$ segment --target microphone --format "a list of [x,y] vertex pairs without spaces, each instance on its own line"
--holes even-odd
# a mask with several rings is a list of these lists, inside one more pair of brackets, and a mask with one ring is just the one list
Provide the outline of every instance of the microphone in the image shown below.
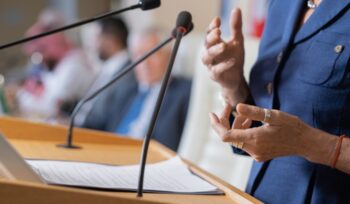
[[[194,29],[194,26],[192,22],[191,23],[187,32],[184,34],[185,36],[189,33]],[[173,29],[172,33],[172,37],[175,38],[176,38],[177,34],[177,27]]]
[[25,38],[9,43],[0,46],[0,50],[4,49],[20,44],[40,38],[60,32],[77,27],[83,25],[87,24],[91,22],[99,20],[118,14],[122,13],[126,11],[141,8],[139,9],[145,10],[149,10],[157,8],[161,5],[161,1],[159,0],[138,0],[140,1],[136,4],[120,10],[106,13],[102,15],[92,18],[81,21],[56,29],[43,33]]
[[172,70],[178,50],[182,39],[184,35],[193,29],[192,17],[190,13],[186,11],[181,11],[178,16],[176,23],[176,29],[173,33],[173,35],[175,31],[176,41],[169,62],[168,67],[163,80],[156,104],[146,136],[144,140],[141,156],[140,167],[139,179],[138,183],[137,196],[142,198],[143,194],[144,175],[147,157],[150,140],[155,126],[162,103],[164,98],[169,81]]
[[141,0],[139,3],[141,9],[144,10],[149,10],[160,7],[161,3],[161,1],[159,0]]
[[[73,111],[71,116],[68,130],[67,135],[66,143],[64,144],[59,144],[58,147],[68,148],[72,149],[81,148],[81,147],[73,145],[73,135],[74,121],[76,116],[84,104],[91,100],[97,96],[117,81],[124,76],[147,58],[169,43],[176,37],[177,31],[177,26],[172,32],[170,37],[169,37],[162,42],[157,46],[145,54],[139,59],[125,68],[124,68],[114,77],[107,83],[93,93],[82,99],[75,107]],[[184,34],[186,35],[193,30],[193,26],[193,25],[192,25],[189,30]]]

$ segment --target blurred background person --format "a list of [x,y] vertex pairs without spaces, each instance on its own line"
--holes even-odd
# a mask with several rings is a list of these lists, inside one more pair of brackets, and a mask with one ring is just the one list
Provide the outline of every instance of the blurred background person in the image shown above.
[[[27,55],[38,58],[36,66],[33,66],[32,73],[17,93],[17,101],[19,113],[21,116],[46,120],[52,118],[56,119],[68,115],[75,103],[85,95],[92,83],[96,77],[96,72],[90,65],[83,52],[76,47],[67,37],[63,32],[53,35],[29,42],[24,46],[24,50]],[[30,36],[49,31],[63,26],[65,23],[64,17],[58,12],[51,10],[45,10],[39,17],[36,23],[27,31],[26,36]]]
[[[170,48],[166,46],[135,68],[135,78],[123,84],[119,83],[118,90],[112,90],[109,96],[102,98],[98,107],[92,111],[87,118],[84,127],[108,131],[123,135],[128,135],[140,139],[144,137],[148,128],[160,88],[163,77],[166,70],[170,55]],[[154,139],[176,151],[179,144],[186,119],[187,111],[190,97],[191,81],[184,78],[173,76],[170,81],[153,135]],[[133,58],[137,59],[148,51],[156,46],[162,39],[160,32],[156,29],[149,29],[135,35],[132,41],[131,50]]]
[[5,91],[4,90],[5,80],[4,76],[0,74],[0,115],[2,115],[8,113],[8,107],[6,97]]
[[[95,82],[94,82],[87,95],[92,93],[104,85],[112,79],[122,68],[127,66],[131,62],[130,57],[127,48],[128,36],[129,32],[127,26],[123,20],[119,18],[109,18],[99,22],[100,30],[97,39],[97,47],[99,59],[102,61],[102,67],[99,75]],[[95,104],[97,99],[94,99],[84,105],[76,117],[75,122],[76,125],[81,126],[84,122],[87,116]]]

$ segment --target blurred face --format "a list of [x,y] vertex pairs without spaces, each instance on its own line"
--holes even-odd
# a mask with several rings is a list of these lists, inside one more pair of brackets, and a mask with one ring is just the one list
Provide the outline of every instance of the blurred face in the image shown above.
[[99,57],[102,61],[104,61],[111,57],[111,43],[113,43],[111,36],[101,33],[100,33],[98,37],[98,45],[97,45]]
[[98,36],[98,45],[97,45],[99,57],[102,61],[106,61],[107,60],[111,57],[117,53],[122,49],[119,43],[115,37],[110,34],[104,33],[100,33]]
[[[63,33],[60,33],[38,39],[28,43],[24,45],[24,52],[29,56],[36,52],[41,54],[43,58],[43,62],[47,65],[48,68],[54,68],[56,65],[65,54],[68,49],[69,46]],[[42,26],[37,24],[30,28],[26,34],[26,36],[30,36],[35,35],[41,33],[45,31]]]
[[[136,67],[135,72],[137,78],[139,82],[148,85],[153,85],[161,81],[166,69],[169,57],[169,52],[166,46],[151,56],[146,60],[140,64]],[[132,50],[132,54],[134,59],[135,60],[139,58],[147,52],[156,46],[159,42],[158,36],[150,36],[148,37],[141,37],[135,40]]]

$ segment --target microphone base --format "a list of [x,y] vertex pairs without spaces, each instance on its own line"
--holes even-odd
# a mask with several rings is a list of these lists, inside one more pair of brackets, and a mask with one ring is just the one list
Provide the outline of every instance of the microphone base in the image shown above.
[[71,144],[59,144],[56,146],[60,148],[71,149],[82,149],[82,147],[73,145]]

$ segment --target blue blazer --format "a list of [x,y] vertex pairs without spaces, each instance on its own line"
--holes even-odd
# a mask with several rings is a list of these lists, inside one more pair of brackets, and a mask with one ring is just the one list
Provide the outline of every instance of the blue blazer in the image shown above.
[[[172,77],[169,83],[167,90],[159,115],[152,137],[154,139],[175,151],[177,150],[186,120],[187,111],[189,104],[191,89],[191,81],[180,77]],[[115,132],[118,125],[126,114],[131,104],[138,92],[138,84],[133,73],[129,73],[123,80],[119,82],[102,97],[97,102],[95,106],[88,116],[83,127],[88,128],[95,129],[104,131]]]
[[[258,59],[252,70],[250,78],[250,89],[255,104],[260,107],[277,109],[297,116],[309,125],[335,135],[345,134],[350,136],[350,0],[324,0],[304,25],[299,29],[300,21],[299,16],[306,7],[306,0],[272,0],[270,4],[266,27],[261,42]],[[285,204],[314,203],[350,203],[350,175],[341,172],[327,166],[311,163],[303,158],[295,156],[288,156],[274,159],[268,162],[260,163],[254,162],[247,188],[247,192],[267,203]]]

